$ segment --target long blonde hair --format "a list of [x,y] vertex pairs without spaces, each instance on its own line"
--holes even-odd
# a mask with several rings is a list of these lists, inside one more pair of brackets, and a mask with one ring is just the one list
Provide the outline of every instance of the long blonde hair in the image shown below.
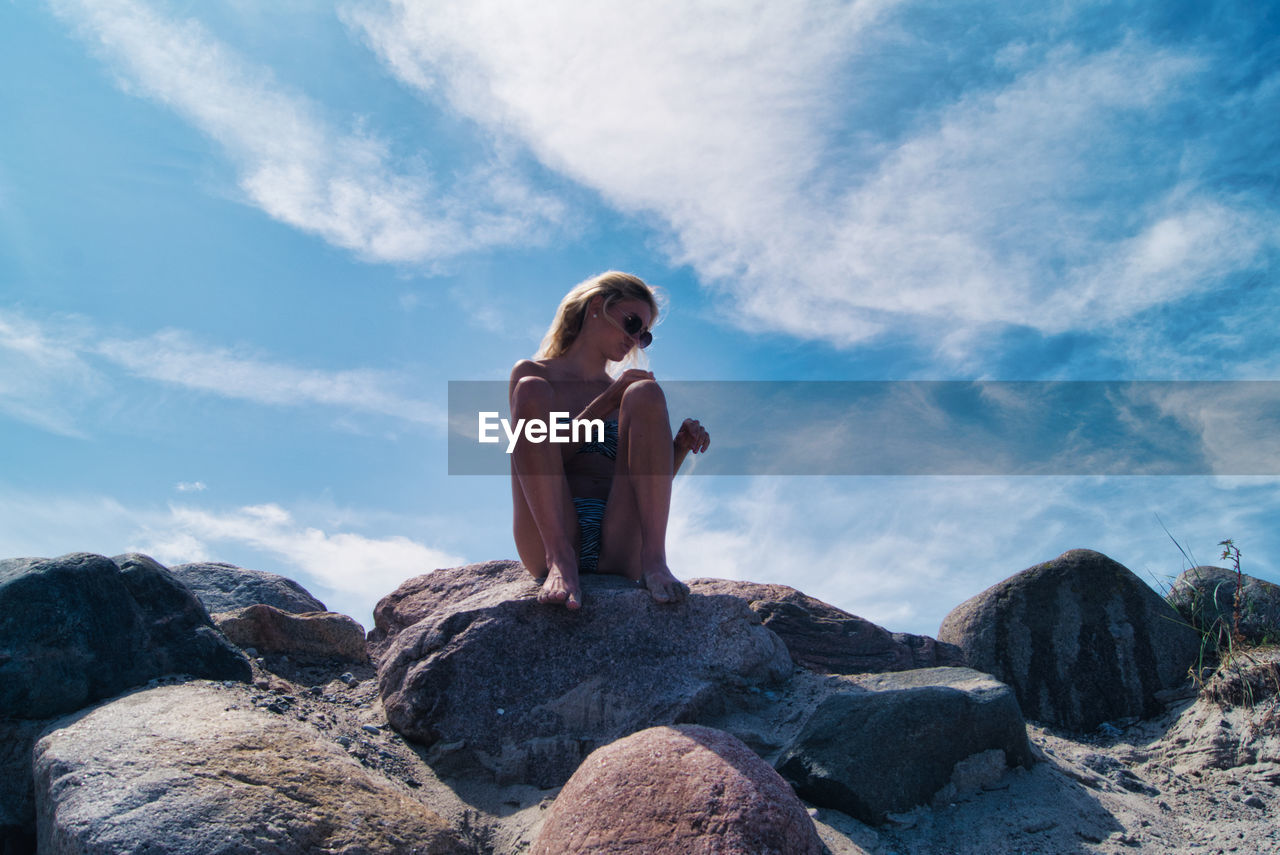
[[647,301],[652,313],[650,328],[656,324],[660,311],[658,292],[638,277],[618,271],[607,271],[581,282],[569,291],[561,301],[553,321],[542,341],[535,359],[546,359],[562,356],[574,342],[581,331],[590,301],[598,295],[603,297],[602,311],[606,311],[615,301],[631,299]]

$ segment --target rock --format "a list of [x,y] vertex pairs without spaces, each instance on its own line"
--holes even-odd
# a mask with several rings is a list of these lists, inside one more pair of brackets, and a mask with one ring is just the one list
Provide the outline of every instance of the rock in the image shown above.
[[53,559],[10,559],[0,562],[0,717],[48,720],[168,673],[182,673],[214,679],[250,680],[250,662],[215,630],[198,602],[158,564],[142,556],[129,556],[124,570],[104,556],[76,553]]
[[231,564],[215,562],[200,562],[177,565],[171,571],[196,594],[211,614],[229,612],[257,604],[266,604],[285,612],[295,613],[326,612],[326,607],[297,582],[273,573],[242,568]]
[[[693,722],[721,712],[749,687],[788,679],[793,667],[784,645],[739,598],[725,595],[694,595],[679,605],[660,605],[620,576],[584,576],[585,606],[577,613],[535,602],[537,587],[526,575],[513,582],[509,572],[490,573],[490,565],[444,571],[434,599],[421,595],[426,617],[390,636],[379,666],[379,686],[390,725],[406,737],[436,747],[435,759],[474,769],[477,763],[503,782],[524,782],[547,788],[563,784],[590,750],[653,725]],[[382,615],[405,613],[386,600],[378,606]],[[425,591],[421,583],[401,590]]]
[[958,789],[989,777],[992,750],[1002,752],[1000,765],[1030,767],[1033,761],[1024,722],[1011,689],[987,675],[963,668],[934,668],[846,679],[846,688],[821,702],[793,743],[779,756],[778,769],[804,799],[816,805],[836,809],[872,825],[884,823],[889,813],[901,813],[928,802],[948,786]]
[[764,625],[779,635],[787,647],[795,663],[818,673],[845,674],[873,673],[939,666],[964,666],[963,652],[953,645],[939,643],[930,637],[891,632],[864,619],[850,614],[788,586],[715,579],[696,579],[689,582],[692,591],[705,594],[728,594],[742,598],[760,615]]
[[379,601],[374,610],[374,629],[368,634],[368,644],[372,655],[376,660],[399,632],[473,595],[498,586],[515,586],[512,590],[518,592],[527,589],[532,577],[518,561],[497,560],[454,568],[440,569],[408,579],[393,592]]
[[1091,731],[1103,722],[1158,714],[1164,707],[1155,694],[1182,685],[1198,650],[1198,636],[1159,595],[1123,566],[1096,551],[1077,549],[1017,574],[961,604],[944,618],[938,639],[961,647],[970,665],[1012,686],[1024,714],[1031,719],[1080,731]]
[[32,749],[48,722],[12,719],[0,719],[0,851],[6,855],[35,851],[35,806],[31,762]]
[[195,683],[161,687],[128,695],[66,722],[36,743],[35,760],[39,847],[42,854],[163,852],[169,855],[209,855],[244,852],[319,852],[458,853],[470,851],[440,817],[384,780],[374,777],[342,749],[288,718],[236,707],[244,696],[217,685]]
[[[1234,629],[1233,609],[1237,582],[1235,571],[1220,567],[1198,566],[1185,571],[1176,579],[1169,592],[1168,601],[1188,621],[1199,630],[1226,641]],[[1247,640],[1256,644],[1280,642],[1280,586],[1244,574],[1241,601],[1240,630]]]
[[728,855],[817,855],[824,850],[808,812],[780,776],[741,742],[729,734],[702,725],[648,728],[596,750],[582,763],[555,800],[529,855],[590,855],[643,852],[649,855],[696,855],[701,852]]
[[231,612],[215,614],[213,619],[230,640],[242,648],[251,647],[262,653],[278,653],[323,658],[334,658],[352,662],[365,662],[368,658],[363,628],[349,616],[330,612],[289,613],[269,605],[257,604]]

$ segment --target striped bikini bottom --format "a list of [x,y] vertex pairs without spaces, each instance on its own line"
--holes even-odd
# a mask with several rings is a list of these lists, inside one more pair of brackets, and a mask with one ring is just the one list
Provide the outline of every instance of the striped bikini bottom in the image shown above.
[[601,541],[601,532],[606,504],[606,500],[591,498],[572,498],[580,529],[579,572],[593,573],[597,572]]

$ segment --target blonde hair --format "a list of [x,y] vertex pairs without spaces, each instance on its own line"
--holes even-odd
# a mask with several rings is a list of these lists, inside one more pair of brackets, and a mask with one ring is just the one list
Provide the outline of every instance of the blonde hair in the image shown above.
[[659,293],[641,279],[633,275],[617,271],[607,271],[583,281],[570,290],[561,301],[553,321],[542,341],[535,359],[545,359],[559,357],[566,353],[581,331],[589,304],[597,296],[603,296],[601,311],[605,311],[615,302],[621,300],[642,300],[649,304],[652,314],[650,329],[656,323],[660,312]]

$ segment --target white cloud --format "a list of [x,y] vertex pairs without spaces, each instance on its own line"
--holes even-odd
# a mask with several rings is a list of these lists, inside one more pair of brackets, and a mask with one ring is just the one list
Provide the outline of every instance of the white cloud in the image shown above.
[[1266,557],[1274,551],[1274,488],[1263,482],[1223,484],[1211,477],[960,477],[699,479],[681,476],[673,501],[668,553],[672,570],[682,578],[708,576],[787,584],[890,629],[935,635],[944,615],[964,601],[1013,574],[1074,548],[1092,548],[1117,560],[1154,587],[1165,585],[1186,566],[1158,520],[1202,563],[1214,562],[1213,545],[1227,536],[1250,545],[1251,573],[1272,579],[1280,568]]
[[319,404],[360,412],[391,416],[420,424],[443,425],[445,416],[433,405],[401,395],[392,389],[398,379],[382,371],[366,370],[324,371],[294,367],[233,349],[198,344],[182,331],[166,330],[143,339],[109,339],[95,346],[95,352],[138,376],[228,397],[273,405],[298,405]]
[[[405,83],[447,97],[456,109],[500,134],[522,139],[545,164],[594,189],[622,210],[657,214],[672,232],[671,256],[735,298],[741,324],[850,345],[886,331],[931,333],[1017,323],[1049,333],[1100,326],[1209,287],[1233,271],[1252,269],[1278,236],[1261,215],[1178,166],[1181,139],[1160,139],[1159,121],[1206,66],[1199,56],[1129,39],[1100,52],[1033,43],[1000,52],[983,83],[919,111],[899,138],[871,126],[840,127],[851,119],[902,121],[876,112],[877,88],[845,72],[871,44],[904,66],[894,70],[932,80],[946,47],[893,16],[899,3],[811,1],[782,4],[548,2],[522,5],[490,0],[418,4],[400,0],[353,0],[346,15]],[[940,349],[959,359],[973,342],[954,337]],[[1152,150],[1159,151],[1164,173],[1151,170]]]
[[175,489],[179,492],[202,492],[208,489],[206,484],[200,481],[193,482],[180,482],[175,485]]
[[81,402],[100,396],[107,388],[107,380],[86,361],[68,341],[74,337],[70,332],[67,339],[51,334],[46,327],[15,312],[0,310],[0,413],[63,436],[81,437],[85,435],[77,425]]
[[133,376],[234,399],[276,406],[323,406],[353,414],[385,416],[418,424],[443,427],[446,417],[443,408],[400,391],[409,379],[394,373],[368,369],[330,371],[292,366],[244,348],[205,345],[183,331],[165,330],[140,339],[107,336],[84,320],[40,322],[13,311],[0,310],[0,375],[0,411],[59,434],[84,436],[77,423],[84,405],[111,387],[111,369],[121,369]]
[[382,140],[358,125],[345,133],[330,126],[315,103],[276,84],[269,70],[246,61],[193,20],[173,21],[135,0],[50,0],[51,5],[107,57],[129,90],[163,103],[220,144],[239,166],[241,187],[250,201],[272,217],[375,261],[416,262],[446,257],[476,248],[535,239],[544,227],[561,216],[561,206],[509,178],[491,165],[462,180],[453,193],[444,191],[422,170],[395,156]]
[[275,571],[290,576],[289,567],[305,573],[304,583],[320,586],[316,593],[325,596],[331,609],[339,610],[366,624],[375,603],[406,579],[442,567],[453,567],[465,563],[461,557],[423,544],[403,536],[370,537],[350,532],[330,532],[298,522],[288,510],[274,504],[243,507],[229,512],[214,512],[184,507],[171,507],[171,517],[149,541],[148,549],[157,551],[157,560],[189,561],[192,548],[202,554],[216,553],[216,548],[248,547],[271,555],[278,563]]

